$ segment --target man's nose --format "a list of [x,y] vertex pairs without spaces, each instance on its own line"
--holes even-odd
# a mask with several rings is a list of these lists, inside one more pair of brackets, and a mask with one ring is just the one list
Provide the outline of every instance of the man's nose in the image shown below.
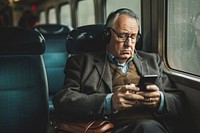
[[135,41],[135,39],[130,38],[132,37],[127,37],[127,39],[125,41],[125,45],[129,46],[133,45],[133,44]]

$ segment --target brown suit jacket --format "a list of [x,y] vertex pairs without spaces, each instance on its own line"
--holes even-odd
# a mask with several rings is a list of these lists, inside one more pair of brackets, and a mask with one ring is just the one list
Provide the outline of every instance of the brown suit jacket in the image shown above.
[[[55,109],[57,113],[60,118],[74,120],[75,118],[79,119],[96,118],[103,115],[103,105],[106,95],[112,92],[112,77],[110,71],[108,60],[106,58],[105,53],[96,53],[94,54],[86,54],[71,56],[67,61],[65,69],[65,75],[66,73],[63,89],[59,92],[53,97],[53,102]],[[179,117],[184,110],[183,104],[184,102],[184,96],[182,92],[177,89],[174,85],[169,79],[167,75],[163,73],[163,66],[159,56],[157,54],[141,52],[141,51],[135,52],[133,61],[138,71],[138,75],[151,74],[156,74],[159,76],[155,84],[160,88],[164,95],[164,110],[158,113],[157,110],[154,110],[155,118],[162,123],[165,123]]]

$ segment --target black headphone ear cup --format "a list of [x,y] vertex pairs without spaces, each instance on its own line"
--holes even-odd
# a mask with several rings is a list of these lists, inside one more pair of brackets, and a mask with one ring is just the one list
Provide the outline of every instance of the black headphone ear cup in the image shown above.
[[110,29],[108,28],[106,28],[104,32],[104,37],[107,43],[111,42],[110,41],[111,36]]
[[143,45],[142,36],[140,33],[141,32],[138,32],[137,36],[136,40],[137,38],[136,42],[136,46],[134,47],[138,50],[142,50],[143,49]]
[[139,31],[136,38],[136,42],[140,40],[141,39],[141,35]]

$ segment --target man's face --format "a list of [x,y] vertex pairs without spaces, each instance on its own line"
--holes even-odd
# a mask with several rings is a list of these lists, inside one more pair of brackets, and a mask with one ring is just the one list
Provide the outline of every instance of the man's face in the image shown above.
[[130,17],[126,15],[120,15],[116,20],[114,25],[115,26],[110,29],[111,34],[111,38],[109,43],[108,46],[108,50],[118,59],[120,63],[126,62],[127,60],[128,59],[133,56],[135,47],[137,34],[139,29],[138,30],[138,25],[135,19]]

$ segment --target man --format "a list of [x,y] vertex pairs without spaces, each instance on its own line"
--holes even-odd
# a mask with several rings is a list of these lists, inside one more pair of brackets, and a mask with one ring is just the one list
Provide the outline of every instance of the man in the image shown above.
[[[139,31],[139,21],[137,15],[129,9],[123,8],[115,11],[110,14],[107,20],[105,33],[105,37],[107,41],[107,50],[103,53],[77,55],[68,59],[65,70],[66,77],[64,83],[63,89],[54,96],[53,101],[56,111],[59,117],[67,120],[84,119],[91,119],[98,118],[102,116],[106,116],[114,123],[115,127],[112,132],[117,133],[139,133],[143,132],[154,133],[162,133],[173,132],[175,128],[171,127],[183,112],[184,110],[183,104],[184,100],[183,93],[177,90],[162,71],[162,64],[158,55],[143,52],[135,50],[135,46]],[[141,77],[145,75],[151,75],[159,75],[155,83],[156,84],[146,86],[147,91],[141,91],[136,85]]]

